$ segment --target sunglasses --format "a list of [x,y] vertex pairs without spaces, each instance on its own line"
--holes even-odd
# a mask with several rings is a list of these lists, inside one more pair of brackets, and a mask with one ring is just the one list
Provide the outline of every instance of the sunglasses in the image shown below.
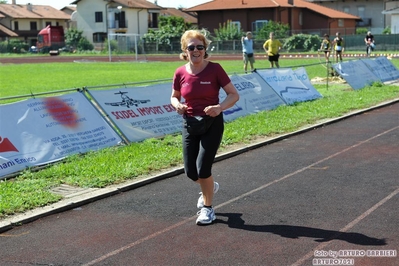
[[206,49],[205,48],[205,46],[204,45],[200,45],[194,46],[196,45],[191,45],[187,47],[187,50],[190,51],[194,51],[196,47],[199,51]]

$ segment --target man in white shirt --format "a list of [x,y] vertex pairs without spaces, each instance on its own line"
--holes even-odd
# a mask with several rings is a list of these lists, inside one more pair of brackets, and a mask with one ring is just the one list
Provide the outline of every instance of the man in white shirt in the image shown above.
[[250,67],[252,72],[254,69],[254,63],[255,63],[253,46],[252,33],[253,32],[248,31],[246,34],[246,36],[243,36],[241,40],[242,44],[243,58],[244,66],[244,70],[246,74],[247,72],[248,62],[250,63]]

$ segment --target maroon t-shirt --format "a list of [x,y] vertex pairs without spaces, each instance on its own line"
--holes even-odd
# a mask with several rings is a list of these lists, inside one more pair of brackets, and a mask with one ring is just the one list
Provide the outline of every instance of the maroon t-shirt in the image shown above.
[[180,92],[182,97],[185,99],[185,103],[188,107],[186,114],[189,116],[205,115],[204,108],[211,105],[215,105],[219,104],[219,92],[220,88],[226,86],[231,81],[229,77],[222,67],[217,63],[209,62],[203,71],[196,75],[190,74],[186,71],[186,66],[184,65],[178,68],[175,72],[173,79],[173,89]]

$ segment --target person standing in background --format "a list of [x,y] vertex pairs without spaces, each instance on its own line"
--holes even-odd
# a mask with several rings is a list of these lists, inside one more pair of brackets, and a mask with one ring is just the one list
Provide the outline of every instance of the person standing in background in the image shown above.
[[331,50],[331,42],[328,34],[324,34],[324,38],[322,42],[320,47],[320,51],[323,51],[325,55],[325,58],[327,64],[329,61],[330,54]]
[[[233,106],[239,100],[239,96],[238,92],[232,83],[229,77],[220,64],[206,60],[208,57],[206,50],[210,43],[205,34],[199,30],[188,30],[181,36],[181,51],[180,58],[188,62],[177,68],[174,74],[172,85],[171,103],[176,110],[177,113],[183,116],[183,126],[182,133],[184,168],[187,177],[200,185],[201,189],[201,195],[197,202],[197,206],[200,210],[199,215],[196,221],[196,225],[204,225],[211,224],[216,218],[214,210],[212,206],[213,197],[219,188],[219,184],[215,182],[212,173],[212,167],[216,154],[221,142],[224,130],[224,126],[223,111]],[[224,90],[227,96],[221,103],[219,99],[220,88]]]
[[372,32],[368,31],[366,36],[364,40],[366,45],[366,55],[370,57],[371,51],[373,51],[375,47],[375,43],[374,36],[370,33]]
[[273,68],[274,66],[275,65],[278,69],[279,67],[279,56],[280,56],[279,52],[282,48],[282,45],[280,41],[274,38],[274,32],[271,32],[269,36],[269,38],[263,45],[263,47],[265,51],[268,56],[268,59],[270,63],[270,67]]
[[251,72],[254,70],[254,63],[255,63],[253,46],[252,33],[253,32],[248,31],[246,34],[246,36],[243,36],[241,40],[242,46],[243,56],[244,68],[244,72],[247,73],[248,62],[250,64]]
[[336,35],[335,39],[333,41],[334,44],[335,58],[336,63],[338,63],[338,58],[340,62],[344,61],[342,59],[342,54],[344,51],[344,46],[343,48],[344,43],[344,39],[341,37],[339,32],[337,32]]

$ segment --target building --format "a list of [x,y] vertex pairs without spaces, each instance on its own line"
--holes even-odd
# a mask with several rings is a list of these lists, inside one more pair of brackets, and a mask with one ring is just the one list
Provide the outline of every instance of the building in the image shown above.
[[35,5],[31,4],[23,5],[17,5],[16,0],[12,0],[12,4],[0,4],[0,40],[3,41],[12,38],[17,38],[27,43],[31,46],[36,45],[37,37],[39,31],[48,25],[68,27],[68,23],[71,16],[63,12],[50,6],[44,5]]
[[393,16],[396,16],[395,13],[389,12],[383,12],[399,7],[399,2],[390,0],[305,0],[307,1],[319,4],[326,7],[332,8],[360,17],[362,20],[357,22],[357,27],[364,27],[371,31],[375,33],[381,33],[387,27],[391,27],[391,21]]
[[78,31],[79,30],[83,31],[83,36],[85,37],[97,47],[101,45],[107,38],[108,34],[116,33],[131,34],[137,34],[141,36],[148,32],[149,29],[158,27],[158,18],[160,13],[163,8],[145,0],[76,0],[70,4],[75,4],[77,9],[73,19],[76,19]]
[[163,9],[162,9],[160,13],[160,16],[167,16],[182,17],[186,23],[189,23],[194,26],[197,26],[197,18],[196,13],[190,12],[185,12],[185,10],[181,9],[171,8],[167,7]]
[[361,20],[358,16],[353,15],[317,4],[308,2],[303,0],[238,0],[233,1],[219,0],[215,0],[188,9],[185,11],[196,12],[198,19],[198,26],[201,28],[206,28],[211,31],[218,28],[220,24],[231,21],[239,26],[245,31],[251,31],[255,32],[263,23],[271,20],[285,24],[289,24],[291,29],[292,33],[320,34],[320,29],[324,33],[335,34],[336,30],[346,34],[351,34],[355,33],[356,27],[356,22]]

